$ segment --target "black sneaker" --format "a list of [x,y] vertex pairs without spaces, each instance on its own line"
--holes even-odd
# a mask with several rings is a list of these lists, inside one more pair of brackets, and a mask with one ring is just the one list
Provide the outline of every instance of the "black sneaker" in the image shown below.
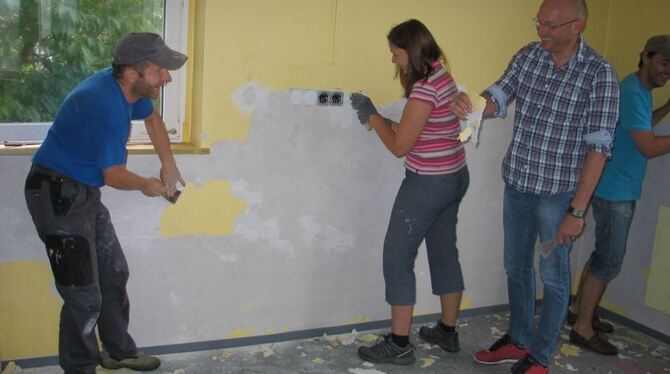
[[390,334],[388,334],[378,339],[375,345],[371,346],[365,346],[359,347],[358,352],[359,357],[364,360],[375,363],[391,363],[397,365],[409,365],[415,363],[414,350],[414,346],[410,343],[405,347],[401,347],[395,344],[392,340]]
[[430,343],[438,345],[444,350],[450,352],[456,352],[460,351],[459,341],[457,332],[446,332],[441,328],[439,326],[439,322],[433,327],[421,326],[419,330],[419,336],[424,340]]
[[115,369],[126,368],[138,371],[148,371],[157,369],[160,365],[160,360],[154,356],[147,355],[142,352],[138,352],[132,357],[126,358],[121,360],[117,360],[109,356],[108,352],[101,352],[101,366],[106,369]]

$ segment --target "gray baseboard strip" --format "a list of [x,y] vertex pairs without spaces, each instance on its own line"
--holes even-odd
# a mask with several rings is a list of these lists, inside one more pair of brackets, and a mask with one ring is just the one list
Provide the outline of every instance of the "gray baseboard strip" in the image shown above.
[[[361,331],[387,329],[390,325],[390,320],[382,320],[337,326],[296,331],[267,335],[189,343],[144,347],[140,350],[153,355],[158,355],[213,350],[231,348],[313,338],[328,335],[336,335],[348,333],[354,330]],[[604,317],[622,325],[638,331],[658,340],[670,345],[670,336],[664,334],[629,319],[606,310],[600,310],[599,313]],[[58,365],[58,356],[48,356],[13,360],[18,367],[25,368]],[[462,318],[487,314],[492,314],[509,311],[508,304],[462,310],[460,314]],[[417,316],[413,317],[413,323],[426,323],[433,322],[440,318],[439,314]],[[3,361],[1,366],[3,370],[7,362]],[[542,303],[538,302],[538,307]]]
[[598,313],[599,315],[614,322],[629,328],[636,331],[640,332],[646,335],[662,342],[670,346],[670,336],[667,335],[637,322],[605,309],[598,307]]

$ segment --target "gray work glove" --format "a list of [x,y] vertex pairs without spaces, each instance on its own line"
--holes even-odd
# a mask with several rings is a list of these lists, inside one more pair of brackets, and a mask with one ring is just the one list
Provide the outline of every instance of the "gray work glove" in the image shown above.
[[369,117],[374,114],[378,114],[378,113],[370,98],[360,93],[352,93],[350,97],[352,108],[357,111],[357,115],[359,120],[362,125],[368,123]]

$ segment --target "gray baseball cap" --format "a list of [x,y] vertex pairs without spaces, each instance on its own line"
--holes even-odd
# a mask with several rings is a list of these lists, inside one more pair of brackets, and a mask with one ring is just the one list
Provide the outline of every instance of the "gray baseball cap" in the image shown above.
[[173,50],[166,45],[160,35],[154,33],[144,32],[131,32],[124,35],[117,43],[114,49],[112,63],[119,65],[130,65],[146,61],[148,61],[168,70],[178,70],[186,61],[188,57],[183,54]]
[[670,34],[665,34],[663,35],[659,35],[653,36],[646,42],[644,50],[648,52],[653,52],[658,53],[666,59],[670,59]]

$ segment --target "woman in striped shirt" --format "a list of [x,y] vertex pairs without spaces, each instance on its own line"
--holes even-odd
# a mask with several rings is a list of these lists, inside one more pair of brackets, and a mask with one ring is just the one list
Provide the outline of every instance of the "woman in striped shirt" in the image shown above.
[[399,124],[379,115],[369,98],[361,94],[352,94],[351,101],[361,123],[374,130],[386,147],[397,157],[405,157],[406,173],[395,200],[385,240],[383,254],[383,269],[386,288],[386,301],[391,305],[392,323],[391,333],[370,347],[359,347],[358,354],[362,359],[378,363],[410,364],[415,361],[413,345],[409,341],[409,333],[416,296],[414,264],[420,244],[425,238],[433,293],[441,298],[442,315],[435,327],[422,326],[419,333],[422,339],[435,344],[450,352],[459,351],[458,335],[455,326],[464,287],[456,243],[456,228],[459,205],[469,185],[469,178],[463,145],[458,139],[460,128],[459,119],[451,112],[450,104],[457,91],[455,82],[445,67],[446,58],[430,32],[420,21],[412,19],[393,27],[387,37],[396,72],[408,100]]

